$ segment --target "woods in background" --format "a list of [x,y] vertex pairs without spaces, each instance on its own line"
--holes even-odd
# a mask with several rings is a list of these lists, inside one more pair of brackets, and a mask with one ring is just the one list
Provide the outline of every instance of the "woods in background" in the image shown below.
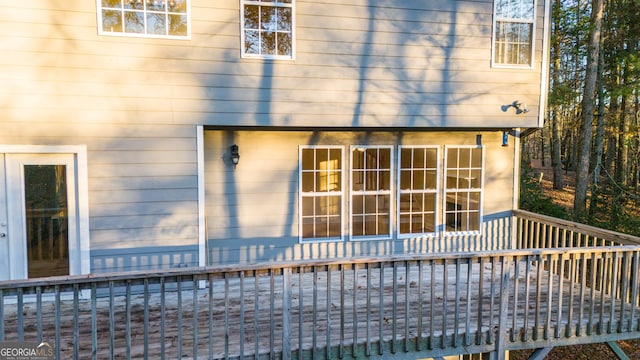
[[[563,187],[562,174],[567,171],[576,171],[576,191],[574,205],[569,214],[574,220],[636,235],[640,234],[640,57],[640,0],[554,0],[551,45],[550,88],[548,109],[544,128],[525,138],[523,153],[525,159],[535,157],[550,162],[553,169],[553,188],[559,190]],[[523,191],[524,205],[527,194]]]

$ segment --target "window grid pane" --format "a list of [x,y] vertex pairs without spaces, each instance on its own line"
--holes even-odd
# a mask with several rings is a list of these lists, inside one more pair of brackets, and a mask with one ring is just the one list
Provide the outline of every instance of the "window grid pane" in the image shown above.
[[535,11],[534,0],[499,0],[496,2],[495,15],[496,20],[494,34],[494,62],[498,64],[511,65],[531,65],[532,61],[533,31],[533,27]]
[[300,214],[301,232],[300,237],[304,240],[318,240],[341,239],[342,233],[342,149],[317,147],[319,148],[303,148],[300,153],[300,172],[301,205]]
[[126,0],[122,1],[110,0],[101,0],[98,4],[98,10],[101,20],[98,27],[102,34],[122,34],[155,37],[169,37],[184,38],[188,36],[189,32],[188,9],[188,0]]
[[434,147],[401,147],[399,160],[400,168],[399,202],[398,206],[399,218],[398,232],[402,235],[411,234],[434,233],[436,221],[436,187],[438,150]]
[[391,226],[391,147],[369,147],[365,148],[353,147],[351,153],[351,171],[352,187],[351,222],[352,236],[359,237],[389,237]]
[[447,166],[446,170],[447,178],[445,184],[446,203],[445,212],[446,231],[453,232],[480,231],[480,207],[482,191],[482,148],[449,148],[447,151]]
[[245,55],[261,57],[270,57],[293,58],[293,7],[292,0],[286,1],[281,1],[245,0],[243,4],[244,44],[243,48]]

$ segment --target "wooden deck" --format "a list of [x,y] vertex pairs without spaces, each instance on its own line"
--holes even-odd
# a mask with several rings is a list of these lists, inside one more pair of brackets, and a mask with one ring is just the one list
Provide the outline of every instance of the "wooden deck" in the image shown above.
[[640,239],[520,211],[514,211],[514,249],[488,253],[416,254],[398,257],[249,265],[232,267],[220,266],[0,282],[0,341],[22,340],[47,342],[54,347],[58,359],[94,359],[113,358],[287,359],[390,358],[415,359],[457,354],[492,352],[495,359],[503,359],[507,350],[544,348],[582,343],[607,342],[640,337]]
[[390,261],[357,260],[351,263],[269,268],[238,271],[168,274],[143,280],[101,279],[89,287],[95,295],[81,300],[82,286],[76,286],[76,296],[62,293],[60,303],[43,298],[3,306],[4,340],[34,340],[55,343],[61,358],[86,358],[94,354],[98,358],[253,358],[256,353],[266,358],[272,355],[310,358],[312,354],[325,359],[355,354],[359,357],[418,351],[428,356],[494,350],[502,340],[504,349],[530,348],[536,342],[564,342],[581,337],[606,337],[615,333],[638,335],[637,287],[627,287],[588,270],[637,266],[638,253],[607,252],[601,249],[601,260],[579,253],[565,255],[560,251],[544,253],[495,256],[484,254]]

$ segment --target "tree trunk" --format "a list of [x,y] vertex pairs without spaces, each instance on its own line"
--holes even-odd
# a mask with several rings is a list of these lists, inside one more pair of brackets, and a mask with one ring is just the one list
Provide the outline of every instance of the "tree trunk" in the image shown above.
[[593,217],[597,216],[598,202],[600,186],[599,181],[602,165],[602,161],[604,145],[604,114],[605,110],[604,101],[604,91],[602,79],[602,73],[604,65],[604,58],[602,50],[599,55],[598,67],[599,67],[597,80],[598,96],[598,106],[597,121],[595,143],[595,153],[592,162],[594,164],[593,169],[593,180],[591,194],[591,198],[589,210],[590,223]]
[[582,103],[582,113],[579,138],[578,143],[578,165],[576,175],[576,192],[574,200],[574,219],[579,220],[584,218],[586,214],[586,197],[589,180],[589,169],[592,126],[594,115],[594,108],[598,67],[603,10],[603,0],[593,0],[590,22],[590,31],[588,45],[587,63],[583,96]]

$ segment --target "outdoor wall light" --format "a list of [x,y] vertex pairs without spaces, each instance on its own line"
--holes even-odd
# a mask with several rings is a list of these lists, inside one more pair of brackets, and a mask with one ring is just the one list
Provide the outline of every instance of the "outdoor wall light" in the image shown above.
[[522,103],[517,100],[515,100],[510,104],[506,105],[502,105],[501,109],[504,113],[505,112],[511,107],[513,107],[516,111],[517,115],[529,112],[529,110],[526,104]]
[[509,132],[507,131],[503,131],[502,136],[502,146],[504,147],[508,146],[508,140]]
[[239,153],[239,149],[238,145],[234,144],[230,146],[230,158],[232,163],[235,169],[236,166],[239,162],[240,157]]

